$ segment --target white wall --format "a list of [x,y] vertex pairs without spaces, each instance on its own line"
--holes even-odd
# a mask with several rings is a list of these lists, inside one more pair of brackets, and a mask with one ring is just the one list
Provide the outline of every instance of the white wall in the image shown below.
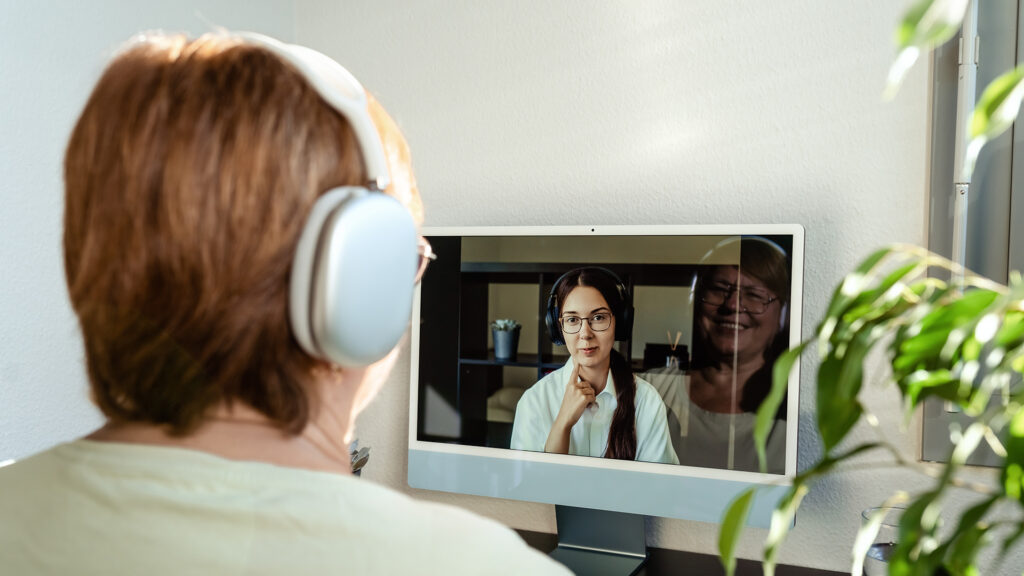
[[206,22],[237,29],[251,29],[291,39],[294,27],[291,0],[201,0],[174,3],[155,0],[106,0],[102,2],[0,0],[0,237],[0,461],[30,454],[95,428],[101,421],[98,411],[89,403],[81,341],[64,284],[61,242],[63,200],[62,165],[64,147],[77,116],[113,50],[137,31],[157,29],[201,33],[210,29]]
[[[296,0],[296,38],[343,61],[388,107],[409,136],[429,225],[474,225],[752,223],[798,222],[806,227],[805,335],[817,324],[833,286],[858,259],[885,242],[925,243],[928,118],[927,65],[919,65],[894,103],[882,103],[880,95],[893,52],[890,39],[903,2],[809,1],[742,2],[738,0],[654,1],[477,2],[380,0],[358,3]],[[862,508],[879,504],[893,487],[914,488],[908,479],[885,469],[835,476],[810,495],[780,556],[786,563],[847,570],[849,551]],[[554,531],[553,506],[410,490],[406,486],[408,358],[406,354],[376,403],[361,420],[360,440],[374,449],[366,476],[422,497],[462,505],[518,528]],[[659,546],[714,553],[718,525],[655,518],[649,525],[649,541]],[[810,432],[814,407],[813,368],[805,365],[802,385],[799,459],[805,466],[819,455],[820,441]],[[749,530],[739,553],[759,558],[764,530]],[[886,422],[899,422],[897,405],[883,396],[879,412]],[[915,428],[901,441],[910,454],[918,449]]]

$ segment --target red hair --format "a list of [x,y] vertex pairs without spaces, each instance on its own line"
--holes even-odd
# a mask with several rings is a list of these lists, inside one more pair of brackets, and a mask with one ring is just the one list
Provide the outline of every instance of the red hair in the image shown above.
[[149,37],[131,44],[114,58],[94,89],[72,133],[65,157],[64,265],[71,299],[83,332],[90,385],[96,403],[109,420],[160,424],[176,435],[194,430],[213,405],[238,400],[250,405],[293,434],[305,427],[315,402],[307,383],[316,361],[301,351],[289,332],[287,306],[290,267],[300,230],[317,196],[335,186],[362,184],[365,176],[358,145],[347,122],[318,96],[298,72],[266,50],[227,36],[209,35],[193,40],[180,36]]

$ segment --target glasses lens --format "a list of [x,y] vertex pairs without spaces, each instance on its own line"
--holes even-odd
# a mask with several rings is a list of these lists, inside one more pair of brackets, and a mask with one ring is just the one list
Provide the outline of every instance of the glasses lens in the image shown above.
[[722,286],[714,285],[706,287],[703,289],[701,298],[702,302],[713,305],[720,305],[727,301],[733,292],[733,288],[728,286]]
[[606,330],[610,327],[611,318],[611,314],[596,314],[589,318],[581,318],[573,316],[564,317],[560,319],[563,333],[573,334],[578,333],[581,329],[584,322],[588,324],[591,330],[597,332]]
[[748,311],[754,314],[759,314],[764,313],[767,307],[774,299],[756,292],[741,291],[741,303]]
[[418,248],[419,256],[415,280],[416,283],[420,282],[430,262],[436,259],[436,254],[434,253],[430,244],[425,238],[421,237],[420,236]]
[[579,332],[582,326],[582,319],[578,317],[570,316],[561,318],[560,321],[563,332],[570,334],[574,334]]
[[738,295],[736,305],[740,310],[754,314],[763,314],[767,308],[776,298],[752,290],[740,289],[732,285],[713,285],[704,288],[701,297],[701,301],[712,306],[721,306],[729,300],[734,292]]
[[594,314],[588,321],[590,328],[595,331],[603,331],[608,329],[610,325],[611,315],[609,314]]

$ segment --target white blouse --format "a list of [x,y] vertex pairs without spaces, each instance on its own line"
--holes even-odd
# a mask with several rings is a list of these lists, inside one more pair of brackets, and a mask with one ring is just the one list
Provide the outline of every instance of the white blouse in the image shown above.
[[[559,410],[574,367],[571,357],[563,367],[547,375],[527,390],[518,403],[513,424],[511,449],[543,452],[545,443]],[[635,419],[637,441],[636,460],[674,464],[679,463],[669,435],[665,406],[660,396],[651,384],[640,378],[636,378]],[[587,408],[570,431],[569,454],[586,456],[603,457],[607,449],[612,418],[617,407],[616,390],[610,371],[605,388],[595,399],[596,404]]]

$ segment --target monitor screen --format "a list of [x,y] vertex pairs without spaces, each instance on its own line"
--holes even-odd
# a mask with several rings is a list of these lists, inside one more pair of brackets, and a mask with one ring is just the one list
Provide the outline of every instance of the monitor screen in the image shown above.
[[[794,370],[785,401],[775,415],[767,441],[767,472],[760,473],[753,437],[754,415],[769,389],[772,368],[779,353],[800,341],[803,232],[799,225],[669,226],[438,228],[423,230],[438,256],[424,277],[413,308],[409,478],[410,486],[643,514],[716,521],[731,497],[753,482],[778,487],[781,477],[795,475],[799,375]],[[779,490],[766,489],[755,503],[750,523],[764,525]]]

